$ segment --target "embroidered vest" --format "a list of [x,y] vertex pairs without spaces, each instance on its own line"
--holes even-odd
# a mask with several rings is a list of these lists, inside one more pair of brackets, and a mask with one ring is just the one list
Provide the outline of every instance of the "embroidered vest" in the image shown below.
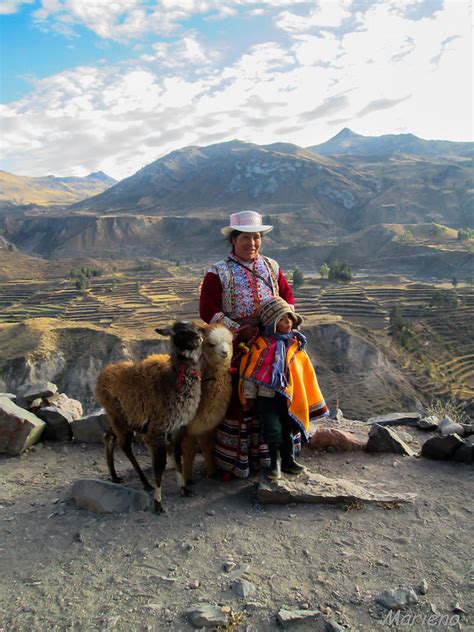
[[279,268],[277,262],[272,259],[258,255],[248,268],[237,263],[231,254],[228,259],[220,261],[211,267],[209,271],[218,275],[222,286],[222,312],[233,321],[250,316],[254,316],[257,312],[261,303],[279,294],[278,281]]

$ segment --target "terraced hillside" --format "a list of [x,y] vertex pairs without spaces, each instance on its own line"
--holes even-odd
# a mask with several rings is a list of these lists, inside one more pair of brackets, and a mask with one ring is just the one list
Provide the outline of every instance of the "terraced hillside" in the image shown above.
[[[363,331],[375,344],[387,346],[412,377],[420,392],[431,398],[452,394],[464,398],[474,397],[474,287],[465,285],[457,288],[425,283],[374,284],[364,280],[341,285],[309,277],[303,286],[296,291],[297,309],[306,318],[305,327],[326,322],[346,322],[356,331]],[[177,318],[192,319],[197,317],[200,277],[197,272],[161,277],[154,270],[127,270],[120,272],[106,272],[103,276],[91,278],[89,288],[84,291],[77,289],[75,279],[58,279],[11,281],[2,282],[0,290],[0,323],[18,323],[28,319],[51,318],[66,322],[90,324],[124,335],[132,333],[143,336],[153,335],[154,328]],[[397,304],[400,308],[400,313],[409,323],[418,341],[420,351],[415,355],[397,346],[388,335],[390,310]]]

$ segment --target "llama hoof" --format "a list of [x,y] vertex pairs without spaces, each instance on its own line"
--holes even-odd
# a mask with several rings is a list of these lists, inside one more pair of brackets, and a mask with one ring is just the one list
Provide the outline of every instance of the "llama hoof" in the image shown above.
[[194,494],[191,490],[186,487],[182,487],[180,491],[181,491],[181,496],[185,497],[189,497],[194,495]]
[[112,477],[111,480],[112,482],[117,484],[121,484],[123,480],[121,477],[115,476],[117,477]]
[[155,513],[161,514],[165,513],[165,511],[161,503],[155,500],[154,503],[154,509]]

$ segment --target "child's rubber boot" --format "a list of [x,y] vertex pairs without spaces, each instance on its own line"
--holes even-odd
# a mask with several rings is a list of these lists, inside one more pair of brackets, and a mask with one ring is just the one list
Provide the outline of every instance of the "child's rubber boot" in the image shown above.
[[282,472],[296,476],[306,471],[306,468],[302,465],[296,462],[294,458],[294,449],[293,436],[289,435],[284,437],[281,449],[281,470]]
[[280,451],[277,446],[269,446],[270,458],[270,466],[265,473],[267,478],[272,481],[279,480],[281,479],[281,464]]

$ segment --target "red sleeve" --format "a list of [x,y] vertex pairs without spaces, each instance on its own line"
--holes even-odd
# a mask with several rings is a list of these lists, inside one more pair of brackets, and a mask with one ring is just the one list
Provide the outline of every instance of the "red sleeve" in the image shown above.
[[294,298],[292,289],[285,277],[280,268],[278,277],[279,295],[286,301],[291,305],[294,305]]
[[222,311],[222,286],[218,275],[208,271],[205,276],[201,288],[199,306],[199,312],[201,319],[208,323],[209,323],[215,314]]

